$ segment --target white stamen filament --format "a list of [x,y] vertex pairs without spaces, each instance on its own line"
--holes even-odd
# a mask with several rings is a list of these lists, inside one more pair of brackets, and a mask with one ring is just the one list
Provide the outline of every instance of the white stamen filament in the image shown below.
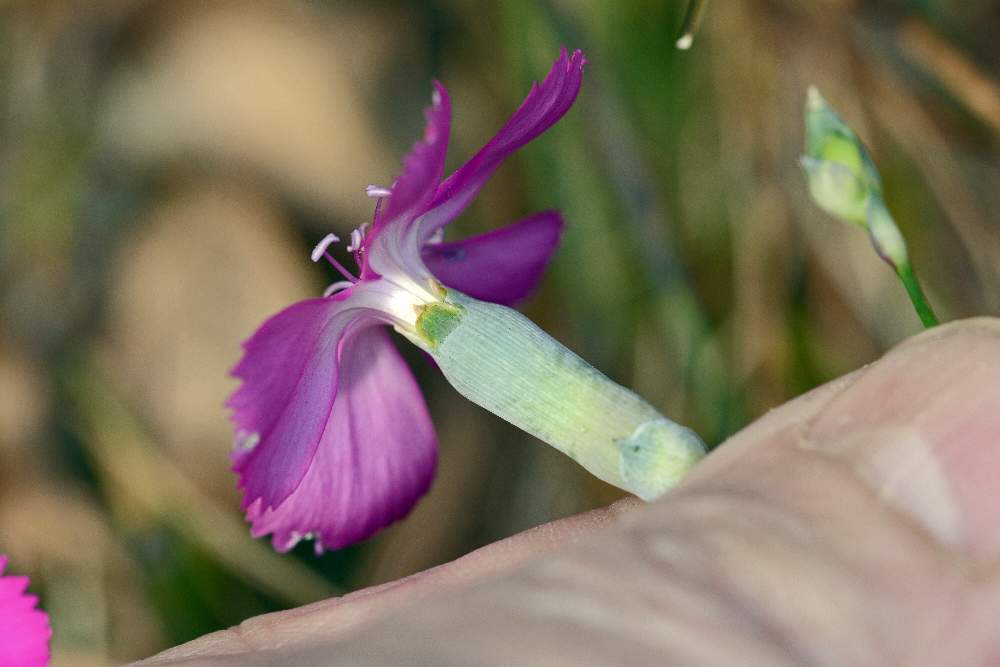
[[351,281],[345,280],[333,283],[326,288],[323,293],[323,297],[329,297],[337,292],[352,286],[356,283]]
[[391,190],[387,188],[373,184],[369,184],[365,189],[366,195],[372,198],[379,198],[391,196]]

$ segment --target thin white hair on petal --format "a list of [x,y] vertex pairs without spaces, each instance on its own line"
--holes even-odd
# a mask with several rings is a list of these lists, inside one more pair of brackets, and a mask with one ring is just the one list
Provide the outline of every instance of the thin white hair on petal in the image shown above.
[[434,232],[428,239],[425,243],[434,244],[441,244],[444,240],[444,227],[440,227],[434,231]]
[[237,431],[235,438],[234,448],[238,450],[253,450],[260,441],[260,434],[256,432],[252,432],[245,429],[241,429]]
[[313,262],[318,262],[325,254],[331,244],[339,242],[341,240],[335,234],[331,233],[325,236],[314,248],[311,254],[311,258]]

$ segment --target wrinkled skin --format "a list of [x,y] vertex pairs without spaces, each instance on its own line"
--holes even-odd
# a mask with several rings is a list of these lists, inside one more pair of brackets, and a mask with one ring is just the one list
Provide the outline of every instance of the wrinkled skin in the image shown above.
[[395,583],[299,609],[259,617],[163,653],[147,664],[220,665],[545,664],[1000,665],[1000,366],[1000,320],[980,319],[940,327],[899,345],[883,359],[772,411],[714,452],[674,491],[648,507],[629,501],[535,529],[487,547],[454,562]]

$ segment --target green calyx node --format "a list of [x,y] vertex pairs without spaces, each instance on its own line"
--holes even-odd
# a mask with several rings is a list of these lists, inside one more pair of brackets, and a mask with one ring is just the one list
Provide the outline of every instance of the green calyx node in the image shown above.
[[416,332],[420,339],[433,353],[447,337],[459,324],[463,310],[462,306],[446,301],[442,301],[421,306],[415,325]]
[[649,420],[639,425],[629,437],[617,442],[621,477],[631,491],[644,500],[649,501],[658,497],[680,480],[705,454],[704,445],[693,431],[663,417]]

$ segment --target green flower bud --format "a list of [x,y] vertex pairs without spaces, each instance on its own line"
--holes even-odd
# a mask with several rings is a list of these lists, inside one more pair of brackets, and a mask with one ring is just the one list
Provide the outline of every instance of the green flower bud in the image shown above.
[[917,312],[926,327],[935,326],[938,321],[920,286],[909,260],[906,244],[883,199],[881,179],[871,157],[855,133],[829,105],[815,87],[809,87],[805,112],[805,132],[806,154],[800,159],[813,200],[826,212],[841,220],[866,230],[878,255],[893,268],[903,283]]
[[816,204],[827,213],[845,222],[866,228],[867,210],[870,192],[863,182],[841,163],[802,156],[799,161],[806,174],[811,196]]
[[871,197],[881,197],[881,183],[877,170],[866,149],[853,131],[828,104],[815,87],[810,87],[807,96],[805,120],[806,153],[801,160],[813,198],[823,210],[843,221],[866,228],[868,203]]
[[806,134],[806,154],[800,160],[805,173],[813,200],[826,212],[843,221],[867,230],[878,255],[896,269],[908,263],[906,244],[884,203],[880,176],[867,150],[854,132],[829,105],[815,87],[810,87],[807,96],[805,120]]

